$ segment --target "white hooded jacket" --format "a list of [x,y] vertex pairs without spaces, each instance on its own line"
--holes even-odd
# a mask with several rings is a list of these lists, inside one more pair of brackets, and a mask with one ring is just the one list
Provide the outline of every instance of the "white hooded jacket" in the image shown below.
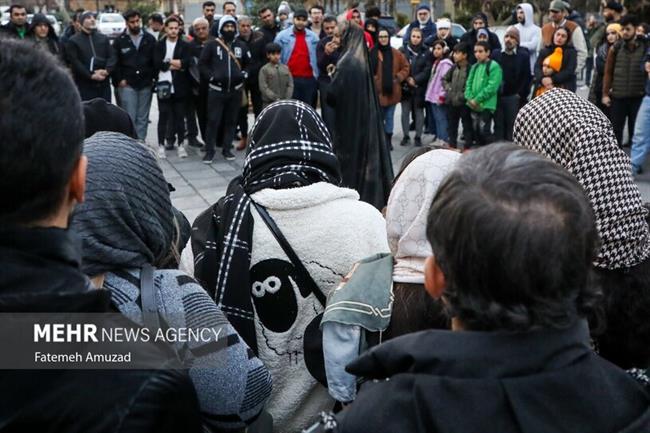
[[524,24],[518,23],[515,26],[519,32],[520,36],[520,46],[528,49],[530,54],[530,61],[531,73],[534,73],[537,56],[538,48],[541,42],[541,28],[534,23],[534,17],[532,4],[527,3],[522,3],[517,6],[523,10],[525,18]]

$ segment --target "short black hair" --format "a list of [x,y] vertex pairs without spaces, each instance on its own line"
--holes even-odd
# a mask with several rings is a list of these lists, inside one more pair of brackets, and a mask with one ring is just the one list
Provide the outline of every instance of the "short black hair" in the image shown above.
[[230,4],[236,7],[236,4],[232,1],[228,1],[224,2],[224,3],[222,7],[222,11],[225,11],[226,6]]
[[325,10],[323,6],[316,4],[309,8],[309,12],[311,15],[311,11],[314,9],[317,9],[321,11],[324,15],[325,11]]
[[639,20],[636,16],[631,14],[627,14],[627,15],[622,16],[619,22],[619,23],[622,27],[626,27],[627,25],[631,25],[635,27],[639,26]]
[[123,16],[126,21],[127,19],[127,21],[132,18],[135,17],[141,18],[141,13],[138,11],[134,9],[130,9],[125,12]]
[[470,48],[467,42],[460,42],[453,46],[454,47],[452,51],[456,52],[460,52],[464,53],[469,56],[470,52]]
[[327,15],[323,20],[323,24],[324,23],[334,22],[337,23],[337,18],[331,15]]
[[279,44],[272,42],[269,43],[265,45],[265,52],[266,54],[277,53],[281,52],[282,48]]
[[202,3],[202,9],[206,8],[207,7],[215,7],[216,9],[216,5],[214,1],[209,0]]
[[0,202],[0,226],[26,224],[37,222],[51,216],[58,210],[65,198],[66,187],[75,166],[81,155],[84,135],[84,120],[80,97],[68,72],[49,54],[16,40],[1,40],[0,45],[0,140],[2,147],[0,154],[0,189],[3,193],[3,198]]
[[174,15],[170,15],[172,16],[167,17],[164,22],[165,27],[168,26],[169,23],[174,22],[176,22],[179,26],[183,25],[181,24],[181,20],[178,16]]
[[9,11],[10,17],[13,12],[14,9],[25,9],[26,11],[26,7],[22,5],[17,4],[13,4],[9,7]]
[[539,154],[511,144],[494,144],[465,154],[438,189],[428,215],[427,236],[438,264],[446,278],[445,296],[450,315],[459,319],[467,330],[497,330],[522,331],[566,328],[593,311],[600,298],[600,291],[593,283],[592,263],[598,251],[598,235],[592,208],[581,186],[573,176],[561,166]]
[[474,45],[474,47],[480,46],[484,48],[487,52],[491,51],[491,49],[489,43],[486,41],[477,41]]
[[261,14],[267,11],[267,10],[273,12],[270,7],[266,6],[263,6],[258,12],[258,16],[261,16]]
[[372,6],[367,8],[366,9],[365,15],[366,19],[371,18],[377,18],[375,19],[381,18],[381,12],[378,6]]
[[149,20],[162,24],[164,23],[164,21],[163,16],[157,13],[155,13],[149,16]]

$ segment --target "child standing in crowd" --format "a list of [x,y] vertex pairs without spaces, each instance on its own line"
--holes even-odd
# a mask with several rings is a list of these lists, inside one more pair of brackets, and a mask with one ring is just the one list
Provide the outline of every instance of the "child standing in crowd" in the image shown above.
[[[559,27],[555,32],[553,36],[553,45],[542,49],[539,53],[535,70],[535,76],[536,86],[546,90],[536,91],[536,96],[553,87],[559,87],[576,92],[576,80],[577,51],[570,43],[568,30],[563,27]],[[548,65],[544,67],[545,62]]]
[[[541,77],[539,78],[539,82],[535,92],[535,97],[539,96],[548,90],[554,87],[552,76],[560,71],[563,57],[561,48],[556,47],[552,54],[543,59],[541,69]],[[549,80],[543,81],[547,84],[542,84],[543,79],[547,77],[552,78]]]
[[[474,48],[474,53],[477,63],[473,65],[470,71],[465,90],[465,98],[471,111],[475,143],[480,146],[486,145],[491,132],[490,131],[492,117],[496,109],[497,100],[497,96],[502,80],[502,71],[499,64],[490,60],[490,51],[489,44],[484,41],[478,41]],[[467,147],[471,147],[471,143],[467,141]]]
[[469,68],[469,46],[465,42],[461,42],[454,47],[452,56],[455,64],[445,75],[443,79],[443,86],[447,95],[446,99],[448,119],[448,144],[455,149],[457,145],[458,129],[459,123],[462,119],[463,132],[465,137],[465,147],[469,147],[473,141],[473,131],[471,113],[466,103],[465,95],[465,91]]
[[275,43],[270,43],[266,45],[266,55],[268,62],[261,69],[259,75],[259,86],[262,97],[264,108],[274,102],[284,99],[291,99],[293,92],[293,80],[288,67],[280,62],[281,50],[281,46]]
[[446,92],[443,86],[443,78],[452,67],[453,63],[447,57],[449,49],[445,41],[441,40],[436,40],[432,46],[434,59],[431,79],[428,86],[426,97],[426,101],[430,104],[434,119],[437,138],[445,142],[449,140],[448,134],[447,107],[445,104],[446,98]]

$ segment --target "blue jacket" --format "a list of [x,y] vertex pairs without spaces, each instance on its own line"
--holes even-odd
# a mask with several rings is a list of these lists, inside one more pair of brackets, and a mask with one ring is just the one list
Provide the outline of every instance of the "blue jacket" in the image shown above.
[[[275,43],[279,44],[282,48],[280,62],[287,65],[295,45],[295,34],[292,26],[278,33],[275,39]],[[305,29],[306,35],[306,41],[309,53],[310,61],[310,65],[314,74],[314,78],[318,78],[319,72],[317,61],[316,49],[319,39],[317,35],[312,31],[308,29]]]

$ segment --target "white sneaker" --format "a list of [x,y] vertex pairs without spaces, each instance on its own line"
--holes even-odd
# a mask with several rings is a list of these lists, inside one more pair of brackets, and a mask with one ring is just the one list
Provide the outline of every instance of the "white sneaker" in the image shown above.
[[166,159],[165,147],[164,145],[160,145],[158,148],[158,157],[161,159]]
[[179,158],[187,158],[188,155],[184,145],[180,145],[177,150],[177,154]]

